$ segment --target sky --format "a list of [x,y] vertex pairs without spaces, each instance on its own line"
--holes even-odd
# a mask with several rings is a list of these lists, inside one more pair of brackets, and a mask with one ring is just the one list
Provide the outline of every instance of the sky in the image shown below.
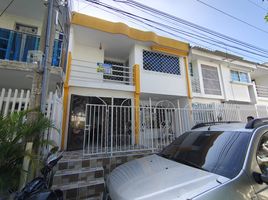
[[[202,4],[196,0],[140,0],[136,0],[136,1],[146,5],[165,12],[183,19],[223,34],[239,40],[256,46],[264,49],[268,49],[268,23],[264,21],[264,17],[268,11],[268,1],[264,2],[261,0],[202,0],[202,1],[242,20],[263,30],[263,31],[258,30],[225,15],[213,9]],[[150,27],[146,27],[137,22],[133,23],[128,19],[127,20],[123,17],[119,17],[98,9],[84,0],[75,0],[73,3],[73,10],[89,15],[116,22],[122,22],[127,24],[132,27],[148,31],[153,31],[160,35],[174,38],[175,37]],[[123,3],[115,2],[112,0],[98,0],[100,1],[132,13],[138,14],[148,18],[154,19],[154,17],[150,16],[131,8]],[[244,57],[249,60],[255,61],[260,63],[268,61],[268,59],[254,55],[245,53],[243,52]],[[207,47],[214,50],[224,50],[217,47],[200,42],[191,43],[192,46],[200,46]],[[234,52],[229,52],[229,50],[225,48],[225,52],[234,54]],[[184,41],[182,40],[184,39],[176,37],[176,39]],[[243,53],[239,51],[237,53]]]

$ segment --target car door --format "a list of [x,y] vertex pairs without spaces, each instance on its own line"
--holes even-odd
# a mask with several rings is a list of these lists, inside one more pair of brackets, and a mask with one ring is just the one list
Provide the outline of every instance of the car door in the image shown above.
[[251,165],[252,171],[251,169],[251,174],[249,174],[253,179],[252,183],[256,194],[257,199],[262,200],[267,200],[268,198],[268,185],[265,183],[257,183],[258,181],[254,177],[253,173],[262,174],[268,174],[268,127],[263,133],[256,137],[252,144],[255,148],[252,148],[253,152],[251,152],[253,156],[252,157],[252,161]]

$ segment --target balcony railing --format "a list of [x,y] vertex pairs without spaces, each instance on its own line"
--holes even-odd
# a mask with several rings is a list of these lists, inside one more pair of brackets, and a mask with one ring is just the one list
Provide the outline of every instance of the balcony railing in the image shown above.
[[92,62],[83,60],[73,59],[72,62],[72,70],[70,79],[74,81],[92,82],[103,83],[114,83],[128,85],[133,85],[133,72],[132,67],[118,65],[101,63]]
[[264,86],[256,85],[256,89],[258,97],[263,97],[268,98],[268,87]]
[[191,77],[192,92],[195,93],[201,93],[200,81],[198,77]]
[[[29,50],[30,51],[37,50],[39,49],[40,41],[40,36],[29,34],[19,32],[6,29],[0,28],[0,59],[7,60],[26,62],[27,62],[27,58]],[[62,47],[62,35],[60,35],[59,39],[55,39],[54,42],[53,52],[52,57],[51,65],[54,66],[60,66]]]

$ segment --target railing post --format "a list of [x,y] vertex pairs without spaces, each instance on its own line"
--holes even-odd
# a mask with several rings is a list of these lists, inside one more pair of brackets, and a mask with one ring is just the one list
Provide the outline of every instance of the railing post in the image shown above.
[[140,104],[140,72],[139,65],[135,64],[133,69],[134,73],[134,79],[135,89],[134,98],[135,116],[135,144],[139,144],[140,130],[140,108],[139,110]]
[[150,113],[150,127],[152,142],[152,152],[154,152],[154,139],[153,126],[153,122],[152,117],[153,119],[152,110],[151,98],[149,98]]
[[112,97],[111,103],[111,107],[110,105],[111,109],[111,157],[113,154],[113,110],[114,106],[113,108],[114,104],[114,100]]

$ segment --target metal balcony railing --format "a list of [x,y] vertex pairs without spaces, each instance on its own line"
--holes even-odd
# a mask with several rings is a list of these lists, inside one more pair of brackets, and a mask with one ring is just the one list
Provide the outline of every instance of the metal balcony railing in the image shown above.
[[82,60],[77,59],[73,59],[72,62],[72,70],[70,79],[76,81],[103,83],[112,83],[128,85],[133,85],[133,69],[132,67],[117,65],[112,64],[100,63],[93,62]]
[[198,77],[191,77],[192,92],[195,93],[201,93],[200,81]]
[[[27,58],[29,51],[37,50],[39,49],[40,41],[40,37],[41,36],[24,33],[19,32],[11,30],[0,28],[0,59],[7,60],[18,61],[23,62],[27,62]],[[54,44],[51,65],[54,66],[60,66],[63,39],[62,41],[62,35],[60,35],[59,38],[54,40]]]
[[268,98],[268,87],[259,85],[256,85],[256,89],[258,97],[263,97]]

